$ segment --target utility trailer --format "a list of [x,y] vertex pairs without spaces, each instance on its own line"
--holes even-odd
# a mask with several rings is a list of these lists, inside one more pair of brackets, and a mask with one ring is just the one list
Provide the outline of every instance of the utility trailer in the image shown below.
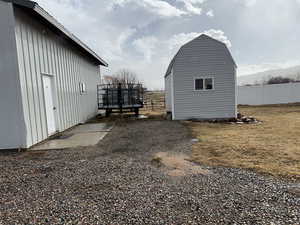
[[124,84],[118,83],[120,84],[110,84],[98,85],[97,89],[98,99],[98,109],[106,111],[107,118],[111,113],[116,112],[121,112],[119,113],[128,112],[134,112],[138,117],[139,113],[139,109],[144,107],[144,90],[142,84],[134,84],[132,83]]

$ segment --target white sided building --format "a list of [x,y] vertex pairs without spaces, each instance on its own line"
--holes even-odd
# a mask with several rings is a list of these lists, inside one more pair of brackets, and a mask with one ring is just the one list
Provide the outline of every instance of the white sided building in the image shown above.
[[28,148],[46,139],[50,136],[83,122],[96,115],[98,110],[97,101],[97,86],[100,82],[100,66],[108,66],[106,62],[67,30],[37,4],[27,0],[0,0],[0,121],[0,149]]
[[204,34],[182,46],[171,62],[165,75],[166,106],[167,112],[172,114],[173,120],[177,120],[200,119],[198,120],[235,118],[237,115],[237,98],[236,71],[237,67],[233,59],[229,50],[225,44]]

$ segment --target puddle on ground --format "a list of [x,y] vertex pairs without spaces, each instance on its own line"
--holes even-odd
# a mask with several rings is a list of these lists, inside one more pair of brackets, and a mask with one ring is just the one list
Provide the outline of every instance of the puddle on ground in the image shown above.
[[164,165],[166,167],[166,171],[169,176],[178,177],[189,175],[197,174],[201,174],[206,175],[210,173],[210,171],[202,168],[202,167],[190,161],[189,157],[187,155],[183,154],[175,153],[159,152],[154,155],[153,162]]

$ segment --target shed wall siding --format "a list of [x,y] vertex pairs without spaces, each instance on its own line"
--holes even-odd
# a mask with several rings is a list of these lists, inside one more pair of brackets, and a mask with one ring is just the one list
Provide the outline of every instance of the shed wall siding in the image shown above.
[[[231,57],[225,45],[208,38],[202,38],[200,39],[196,39],[182,48],[175,61],[173,69],[174,77],[174,119],[181,120],[194,118],[201,119],[224,118],[229,118],[236,117],[236,69]],[[200,91],[194,91],[194,79],[198,77],[214,77],[214,90]]]
[[[89,61],[76,48],[47,28],[47,26],[38,22],[24,12],[20,8],[15,8],[16,28],[15,26],[17,45],[21,88],[23,103],[23,107],[27,130],[27,148],[40,142],[48,137],[46,116],[42,82],[42,74],[52,75],[54,82],[54,103],[56,107],[56,123],[58,131],[62,131],[80,123],[85,121],[97,113],[97,97],[96,88],[100,81],[100,71],[99,67]],[[87,93],[80,95],[79,82],[85,83],[87,88]]]
[[171,79],[172,74],[169,74],[165,79],[165,95],[166,107],[166,111],[168,112],[172,112],[172,97],[171,90],[172,86]]
[[24,119],[22,110],[20,86],[18,72],[17,55],[14,28],[15,22],[13,12],[13,7],[11,3],[0,1],[0,28],[1,32],[0,39],[0,149],[12,149],[24,147],[26,132]]

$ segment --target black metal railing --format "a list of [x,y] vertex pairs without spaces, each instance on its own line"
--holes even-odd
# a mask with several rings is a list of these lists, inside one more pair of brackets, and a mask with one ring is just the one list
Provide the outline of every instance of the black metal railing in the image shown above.
[[107,84],[103,85],[98,85],[98,108],[101,109],[119,109],[142,108],[144,103],[144,90],[142,85],[140,84]]

